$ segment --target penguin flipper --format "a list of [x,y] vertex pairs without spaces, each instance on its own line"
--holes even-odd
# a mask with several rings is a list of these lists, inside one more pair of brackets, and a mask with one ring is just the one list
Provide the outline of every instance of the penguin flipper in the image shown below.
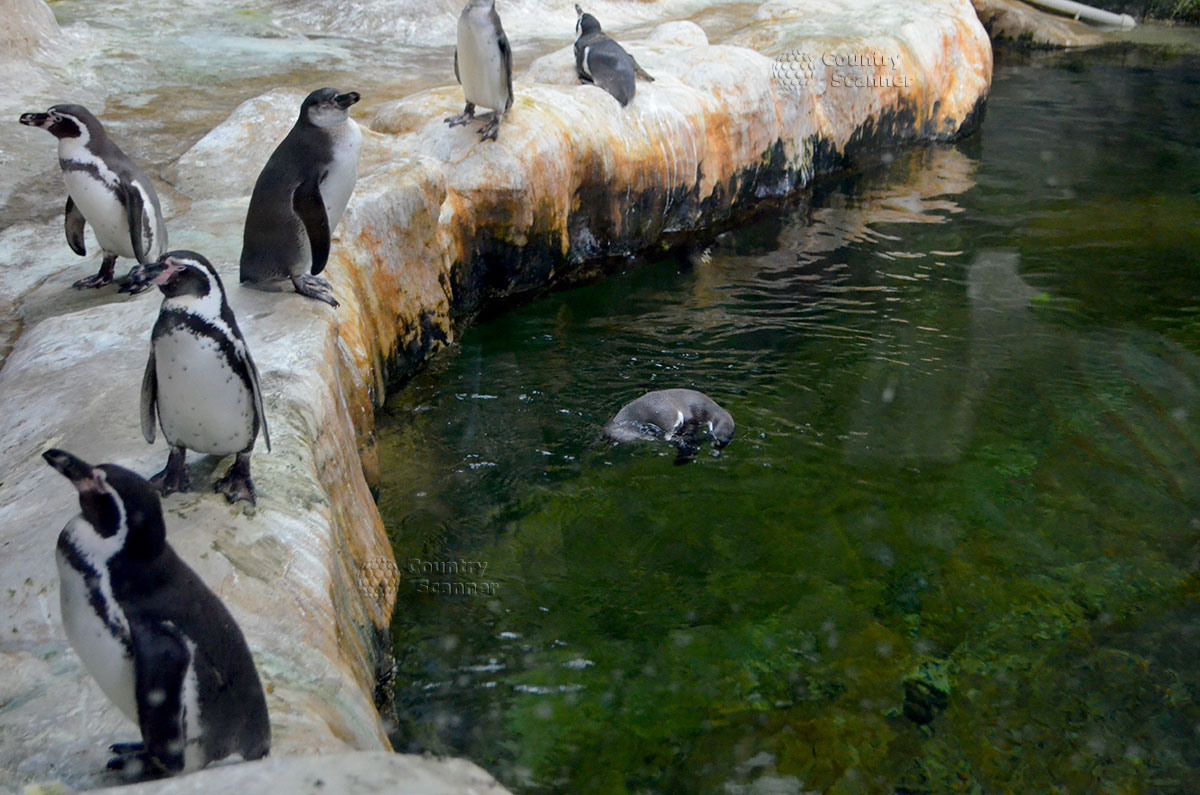
[[271,446],[267,424],[263,399],[260,384],[260,377],[256,366],[247,349],[243,347],[246,368],[249,376],[254,403],[267,451],[270,452]]
[[301,183],[293,193],[292,201],[293,209],[301,220],[306,230],[310,246],[312,263],[311,274],[318,275],[326,266],[330,249],[331,231],[324,203],[320,193],[318,178],[314,176]]
[[85,224],[85,219],[82,213],[76,206],[71,196],[68,195],[65,206],[64,221],[65,232],[67,241],[72,250],[79,256],[86,256],[86,250],[84,234]]
[[629,56],[636,76],[649,82],[654,82],[656,79],[649,74],[640,66],[632,55]]
[[454,53],[454,72],[456,80],[461,85],[461,79],[459,71],[457,46]]
[[513,103],[512,74],[512,55],[510,46],[507,38],[501,27],[499,19],[493,7],[492,12],[496,29],[499,30],[498,44],[501,56],[502,68],[505,74],[507,90],[507,100],[502,113],[507,113]]
[[151,763],[172,774],[184,770],[186,738],[183,711],[184,680],[191,662],[191,654],[182,636],[172,623],[163,621],[149,626],[131,627],[135,676],[135,693],[140,727],[147,757]]
[[143,228],[145,220],[145,213],[143,199],[140,191],[132,185],[122,185],[122,203],[125,208],[128,222],[129,232],[135,260],[139,263],[145,262],[146,254],[145,237],[143,233]]
[[154,350],[151,348],[144,375],[141,390],[140,410],[141,424],[143,435],[147,442],[153,444],[156,434],[156,422],[155,415],[156,411],[157,393],[156,362]]

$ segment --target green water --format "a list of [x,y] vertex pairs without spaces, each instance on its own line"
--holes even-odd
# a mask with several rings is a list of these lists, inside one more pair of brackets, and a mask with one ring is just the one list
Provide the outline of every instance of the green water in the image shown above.
[[[1200,60],[1123,50],[999,61],[983,133],[959,145],[910,151],[871,171],[819,186],[812,197],[714,241],[707,255],[645,263],[598,284],[550,296],[474,328],[389,401],[380,431],[385,475],[379,498],[404,575],[395,620],[399,749],[470,756],[516,792],[1200,792],[1200,132]],[[643,390],[671,386],[702,389],[733,413],[738,433],[723,455],[676,467],[670,449],[593,447],[602,422]]]

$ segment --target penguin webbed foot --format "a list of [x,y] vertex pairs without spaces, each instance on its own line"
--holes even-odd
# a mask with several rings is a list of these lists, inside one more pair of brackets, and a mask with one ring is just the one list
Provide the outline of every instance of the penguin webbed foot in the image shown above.
[[102,262],[99,272],[93,276],[81,279],[73,283],[73,288],[78,290],[89,289],[96,289],[104,287],[112,282],[114,273],[116,256],[106,256]]
[[127,781],[140,781],[157,779],[169,775],[170,771],[156,758],[146,750],[144,742],[115,743],[109,747],[114,755],[106,764],[107,769],[117,773]]
[[186,463],[186,448],[172,448],[169,454],[167,466],[161,471],[149,479],[150,484],[164,496],[178,492],[187,492],[190,487],[190,478]]
[[449,117],[443,120],[451,127],[464,125],[475,120],[474,109],[475,106],[471,103],[467,103],[463,112],[455,116]]
[[310,274],[303,274],[292,279],[296,292],[304,296],[325,302],[336,308],[341,304],[332,296],[332,285],[326,280]]
[[502,117],[498,112],[492,119],[479,130],[481,140],[488,140],[497,141],[498,130]]
[[250,458],[249,453],[239,454],[224,477],[215,483],[214,491],[225,495],[228,502],[232,504],[240,500],[248,501],[252,505],[256,505],[256,493],[250,475]]
[[78,290],[103,288],[112,282],[112,273],[106,273],[102,271],[96,275],[78,280],[72,284],[73,288]]

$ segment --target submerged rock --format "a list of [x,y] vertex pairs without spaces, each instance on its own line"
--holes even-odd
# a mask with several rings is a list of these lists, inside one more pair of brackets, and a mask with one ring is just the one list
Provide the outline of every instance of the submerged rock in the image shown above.
[[903,681],[904,690],[903,713],[910,720],[920,725],[929,724],[948,707],[951,691],[947,662],[939,661],[925,661]]

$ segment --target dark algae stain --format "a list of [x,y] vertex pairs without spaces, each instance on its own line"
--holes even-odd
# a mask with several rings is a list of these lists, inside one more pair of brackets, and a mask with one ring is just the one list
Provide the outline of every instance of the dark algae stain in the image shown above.
[[[386,403],[379,431],[383,475],[378,496],[402,573],[393,628],[398,749],[469,756],[518,793],[997,793],[1188,793],[1200,791],[1200,229],[1200,109],[1193,94],[1200,61],[1104,52],[1000,58],[981,134],[969,140],[885,153],[850,176],[819,182],[806,199],[738,220],[685,249],[572,290],[550,294],[472,327]],[[734,415],[738,431],[724,452],[677,468],[669,446],[598,444],[599,430],[620,406],[649,389],[701,389]],[[781,186],[790,178],[770,157],[714,201]],[[502,262],[512,251],[495,253],[493,284],[520,283]],[[843,156],[813,141],[817,159]]]

